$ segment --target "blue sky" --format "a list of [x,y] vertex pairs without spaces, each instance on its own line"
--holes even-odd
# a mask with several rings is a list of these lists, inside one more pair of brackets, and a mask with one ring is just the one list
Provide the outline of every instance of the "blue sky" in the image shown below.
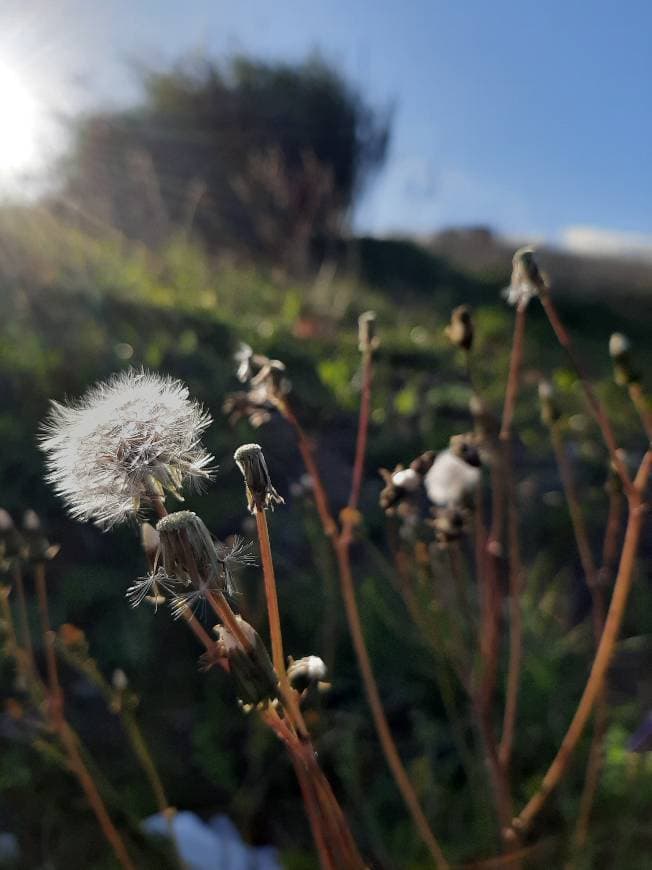
[[133,98],[134,84],[126,60],[142,57],[161,63],[195,51],[222,56],[239,51],[275,58],[299,58],[316,49],[348,75],[373,102],[395,105],[394,132],[388,164],[357,211],[357,226],[376,232],[395,230],[423,233],[448,225],[488,223],[503,233],[565,241],[580,227],[627,234],[646,243],[652,235],[652,164],[651,160],[652,118],[648,97],[652,80],[652,4],[644,2],[467,0],[448,2],[420,0],[237,0],[103,0],[102,4],[73,0],[5,0],[0,6],[0,24],[25,22],[8,50],[14,56],[21,39],[26,40],[33,77],[42,79],[45,62],[51,90],[57,81],[55,103],[67,110],[96,99],[114,102]]

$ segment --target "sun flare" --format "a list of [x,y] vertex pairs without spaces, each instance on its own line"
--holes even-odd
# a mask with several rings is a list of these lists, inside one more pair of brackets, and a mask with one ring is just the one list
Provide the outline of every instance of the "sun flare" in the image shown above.
[[27,167],[34,162],[37,150],[38,108],[37,102],[26,83],[11,67],[0,61],[0,108],[2,120],[0,127],[0,175],[5,177],[13,175]]

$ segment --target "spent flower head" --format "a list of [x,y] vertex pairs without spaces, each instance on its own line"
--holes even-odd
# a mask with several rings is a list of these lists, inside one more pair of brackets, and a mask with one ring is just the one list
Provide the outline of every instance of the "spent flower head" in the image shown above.
[[236,376],[240,382],[247,385],[247,390],[233,393],[226,397],[223,409],[232,425],[242,418],[248,418],[251,424],[256,428],[270,420],[274,411],[282,408],[285,397],[291,391],[291,384],[286,375],[286,366],[279,360],[271,359],[263,355],[254,353],[251,347],[243,343],[234,356],[237,365]]
[[271,703],[276,703],[278,695],[278,678],[262,640],[253,627],[240,616],[236,614],[235,619],[244,638],[249,645],[247,650],[227,626],[221,625],[215,628],[218,636],[217,647],[222,658],[228,660],[230,671],[233,675],[238,699],[244,711],[248,712],[254,709],[263,709]]
[[208,478],[213,457],[201,445],[201,436],[212,420],[210,415],[196,402],[189,398],[187,387],[178,380],[132,369],[97,384],[79,400],[67,405],[53,402],[50,414],[44,422],[40,448],[45,452],[48,471],[47,479],[66,503],[72,516],[80,520],[92,520],[101,528],[108,528],[127,519],[138,510],[141,502],[163,497],[166,491],[181,499],[181,489],[186,484]]
[[276,504],[283,504],[284,500],[273,487],[262,449],[258,444],[244,444],[234,452],[234,459],[244,478],[245,482],[248,506],[251,513],[269,508],[273,509]]
[[519,249],[515,252],[512,262],[512,272],[510,284],[502,293],[510,305],[525,307],[533,297],[537,296],[545,284],[543,277],[534,258],[534,249],[526,246]]
[[454,345],[468,351],[472,348],[474,333],[474,327],[472,315],[472,308],[468,305],[464,304],[456,307],[452,310],[450,323],[445,327],[444,331],[450,342]]
[[230,583],[231,578],[221,551],[201,518],[192,511],[177,511],[159,520],[157,530],[159,535],[161,567],[166,576],[172,581],[183,586],[194,586],[199,589],[226,592],[231,592]]

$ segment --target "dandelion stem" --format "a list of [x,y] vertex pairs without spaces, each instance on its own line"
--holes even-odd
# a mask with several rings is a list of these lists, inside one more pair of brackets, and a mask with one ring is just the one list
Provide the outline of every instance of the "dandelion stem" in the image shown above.
[[315,459],[313,444],[305,432],[291,405],[286,398],[280,407],[280,411],[294,430],[297,438],[297,444],[307,471],[312,481],[316,507],[325,535],[332,540],[338,533],[337,525],[333,517],[329,504],[329,500]]
[[566,452],[558,423],[552,425],[550,435],[570,515],[578,552],[586,583],[591,593],[593,599],[596,637],[601,633],[604,614],[600,613],[599,603],[596,599],[599,583],[598,571],[591,550],[586,525],[576,489],[571,465]]
[[297,698],[297,694],[290,684],[287,673],[283,645],[281,624],[274,568],[265,509],[257,504],[255,512],[264,582],[270,632],[273,664],[279,678],[280,687],[284,703],[288,707],[287,711],[299,733],[306,737],[308,733],[300,709]]
[[57,664],[54,646],[54,635],[50,627],[45,570],[45,563],[37,562],[35,566],[35,578],[48,678],[49,713],[54,727],[67,754],[70,768],[77,778],[95,815],[105,837],[113,849],[119,863],[126,870],[135,870],[122,839],[114,825],[93,779],[80,753],[76,736],[64,718],[63,695],[59,681]]
[[613,465],[621,479],[626,493],[631,495],[632,481],[619,451],[610,421],[589,380],[580,361],[575,352],[570,335],[565,328],[550,295],[549,291],[546,287],[540,293],[541,303],[560,344],[565,350],[577,374],[591,410],[600,428],[604,440],[610,454]]
[[529,827],[565,774],[575,749],[591,714],[595,703],[601,692],[621,626],[632,583],[635,561],[645,515],[646,507],[643,496],[652,464],[652,451],[647,451],[628,495],[629,513],[621,557],[613,592],[603,631],[586,685],[575,713],[557,754],[548,769],[539,788],[512,823],[515,830],[522,831]]
[[357,510],[360,497],[367,443],[371,400],[371,388],[373,368],[372,348],[367,346],[362,355],[362,380],[359,419],[356,441],[355,458],[352,475],[352,480],[348,506],[352,510]]
[[292,756],[292,761],[299,784],[318,854],[322,870],[339,870],[328,849],[323,828],[323,819],[320,812],[318,801],[314,793],[311,782],[299,760]]
[[273,664],[280,678],[286,671],[282,637],[282,633],[275,577],[268,526],[264,509],[256,508],[255,516],[259,541],[269,624]]
[[23,575],[21,565],[17,562],[14,568],[14,580],[17,593],[19,617],[23,642],[25,646],[26,654],[29,666],[34,673],[36,673],[36,668],[33,644],[31,635]]
[[521,560],[518,532],[518,512],[511,445],[513,416],[518,392],[526,323],[527,302],[517,305],[508,379],[500,433],[501,451],[507,501],[507,523],[509,546],[509,584],[510,594],[509,609],[510,621],[509,658],[505,706],[501,739],[498,751],[498,759],[505,773],[509,770],[517,716],[522,661],[523,629],[521,598],[523,582],[523,568]]

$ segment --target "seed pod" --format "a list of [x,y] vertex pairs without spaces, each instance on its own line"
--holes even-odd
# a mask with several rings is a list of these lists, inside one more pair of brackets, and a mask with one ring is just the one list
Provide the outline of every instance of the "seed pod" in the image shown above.
[[201,586],[218,591],[227,591],[226,577],[224,563],[219,557],[215,543],[203,521],[198,515],[190,511],[178,511],[170,514],[159,521],[156,528],[159,535],[161,566],[164,576],[170,581],[177,581],[183,585],[188,586],[192,584],[197,587]]
[[273,487],[262,449],[258,444],[246,444],[238,448],[234,455],[234,459],[243,475],[245,482],[248,506],[251,513],[269,508],[273,509],[275,504],[283,504],[284,500]]
[[253,627],[238,615],[235,617],[242,632],[250,644],[248,651],[225,625],[217,626],[218,642],[221,655],[227,659],[236,685],[237,696],[245,710],[249,704],[254,708],[263,708],[278,699],[278,679],[266,649],[262,640]]

